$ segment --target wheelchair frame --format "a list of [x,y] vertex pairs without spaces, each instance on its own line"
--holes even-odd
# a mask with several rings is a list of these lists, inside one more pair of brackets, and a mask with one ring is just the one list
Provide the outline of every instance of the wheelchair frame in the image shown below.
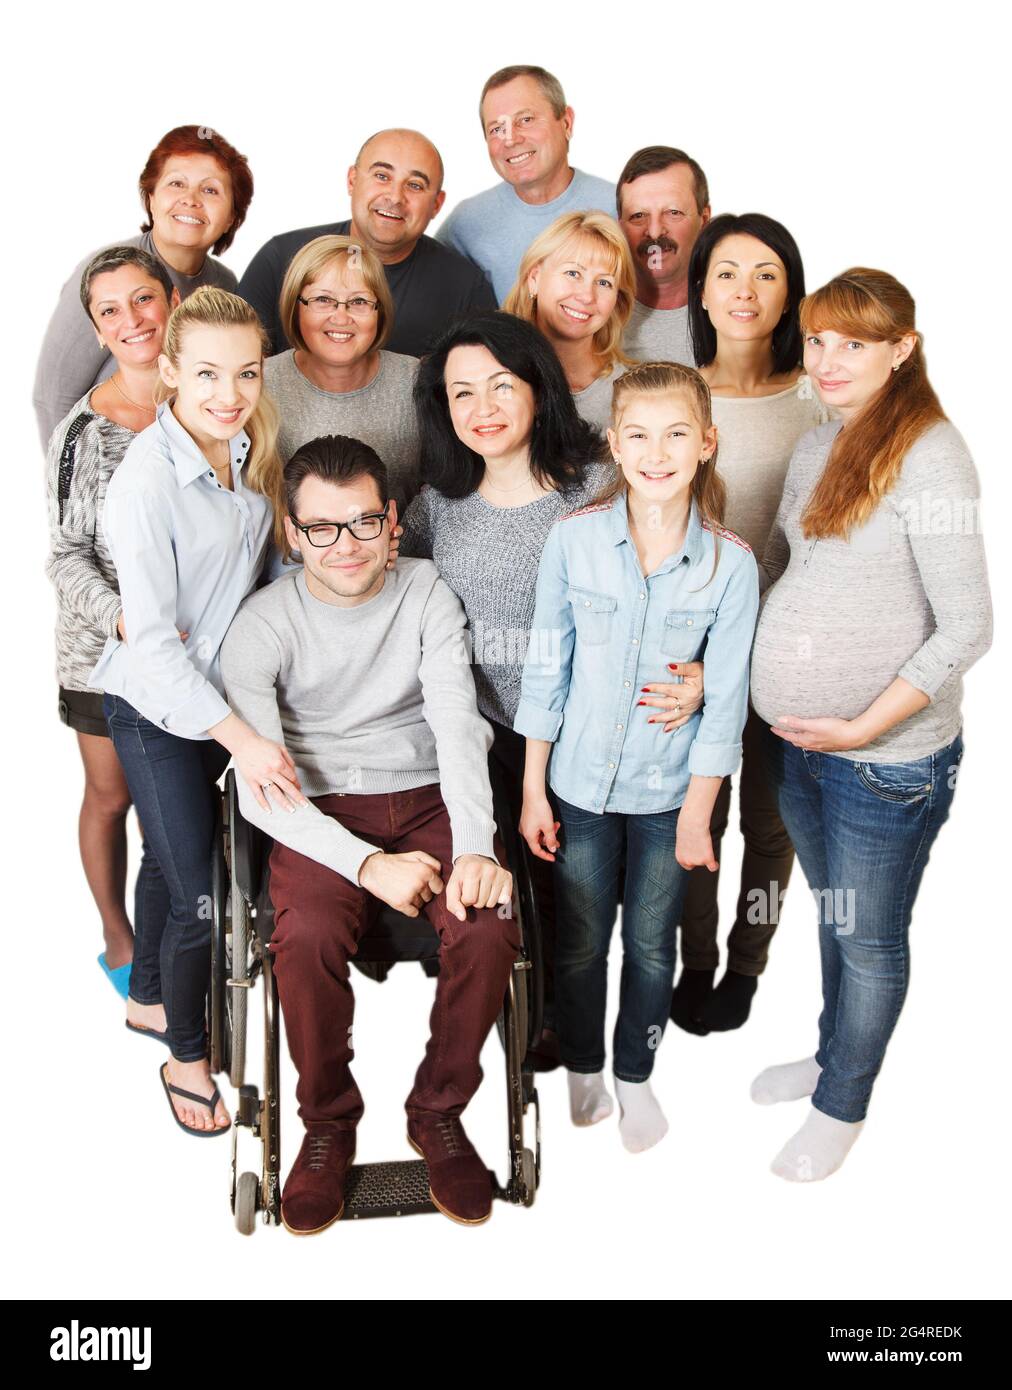
[[[240,1233],[252,1234],[259,1211],[265,1224],[280,1224],[281,1199],[280,1066],[281,1010],[268,937],[274,918],[267,891],[270,840],[241,816],[234,769],[225,777],[212,866],[212,963],[207,1016],[212,1072],[226,1072],[239,1094],[232,1129],[230,1204]],[[495,815],[514,880],[512,910],[519,923],[522,948],[512,970],[497,1023],[505,1058],[507,1095],[508,1175],[504,1185],[490,1172],[494,1197],[523,1206],[533,1205],[540,1180],[541,1162],[540,1112],[533,1065],[528,1053],[542,1030],[543,984],[541,941],[528,852],[513,823],[499,767],[492,763]],[[433,1212],[425,1161],[417,1159],[354,1165],[349,1173],[344,1218]],[[263,1095],[245,1079],[248,999],[258,980],[262,983],[264,1026]],[[352,962],[382,981],[390,965],[413,957],[392,953],[370,954],[370,942],[380,940],[374,926],[361,938],[359,955]],[[260,1173],[238,1170],[239,1130],[248,1130],[261,1144]],[[384,906],[377,920],[396,935],[423,922],[438,941],[424,916],[414,920]],[[426,941],[426,954],[418,957],[428,975],[438,955]],[[526,1142],[525,1119],[534,1105],[534,1147]]]

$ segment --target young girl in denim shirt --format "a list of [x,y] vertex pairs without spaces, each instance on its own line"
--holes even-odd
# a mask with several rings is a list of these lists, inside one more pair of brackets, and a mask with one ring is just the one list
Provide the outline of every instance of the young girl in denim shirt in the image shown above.
[[[649,1084],[654,1058],[668,1018],[676,955],[676,932],[688,870],[701,865],[716,870],[708,827],[721,778],[738,770],[748,697],[749,656],[758,606],[757,567],[749,546],[721,526],[725,491],[715,469],[717,442],[708,387],[696,371],[671,363],[644,363],[616,381],[608,440],[618,469],[614,484],[599,501],[564,518],[551,530],[540,562],[534,623],[514,728],[527,737],[521,833],[535,856],[556,863],[558,906],[556,982],[561,1057],[568,1072],[571,1115],[577,1125],[591,1125],[612,1113],[612,1100],[604,1080],[607,959],[624,858],[623,959],[613,1062],[623,1143],[633,1152],[647,1149],[664,1137],[668,1125]],[[664,736],[642,694],[679,662],[705,661],[705,705],[677,733]],[[550,780],[562,820],[554,821],[545,787],[551,753]]]

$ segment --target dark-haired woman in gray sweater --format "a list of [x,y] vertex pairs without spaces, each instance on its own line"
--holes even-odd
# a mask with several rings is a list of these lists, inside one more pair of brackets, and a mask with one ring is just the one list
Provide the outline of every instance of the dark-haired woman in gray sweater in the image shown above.
[[773,1172],[790,1181],[822,1180],[839,1168],[860,1133],[874,1084],[902,1007],[909,977],[908,925],[932,844],[949,813],[962,756],[961,676],[991,645],[991,606],[978,513],[979,484],[966,444],[945,416],[928,380],[910,294],[890,274],[861,268],[848,271],[802,302],[805,365],[821,397],[841,417],[804,435],[794,454],[764,560],[772,585],[759,620],[753,654],[751,700],[776,737],[772,771],[783,819],[818,905],[823,996],[816,1055],[764,1071],[753,1084],[753,1100],[766,1104],[812,1096],[808,1119],[773,1161]]
[[103,533],[102,516],[108,483],[134,438],[154,420],[153,393],[159,378],[158,361],[168,316],[180,297],[163,265],[138,247],[126,245],[103,250],[86,266],[79,287],[78,316],[106,346],[116,367],[114,374],[81,397],[51,435],[47,458],[50,546],[46,569],[57,593],[56,645],[60,719],[76,732],[86,779],[79,823],[79,839],[83,868],[102,920],[106,948],[98,960],[122,997],[127,997],[134,935],[125,906],[127,860],[126,817],[132,803],[126,781],[108,732],[100,693],[88,688],[88,678],[108,639],[121,635],[122,608],[115,571]]

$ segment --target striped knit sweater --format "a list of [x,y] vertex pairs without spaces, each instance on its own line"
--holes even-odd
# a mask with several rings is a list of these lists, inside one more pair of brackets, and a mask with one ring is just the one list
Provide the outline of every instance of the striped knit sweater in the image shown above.
[[134,432],[91,410],[89,390],[54,430],[47,451],[47,493],[49,514],[50,546],[46,570],[57,591],[56,649],[58,682],[64,689],[88,691],[87,680],[109,637],[116,636],[116,625],[122,607],[113,563],[102,532],[102,514],[108,482],[135,436]]

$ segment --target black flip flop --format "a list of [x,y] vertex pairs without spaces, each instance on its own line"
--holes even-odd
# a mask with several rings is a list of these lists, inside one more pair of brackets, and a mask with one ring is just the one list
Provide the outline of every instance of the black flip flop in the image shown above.
[[187,1125],[179,1118],[172,1101],[171,1093],[208,1107],[213,1117],[216,1106],[221,1097],[217,1085],[210,1097],[201,1096],[168,1083],[165,1074],[166,1063],[159,1067],[160,1078],[167,1097],[174,1120],[185,1132],[196,1137],[214,1137],[228,1133],[232,1123],[223,1128],[216,1126],[209,1130],[197,1130]]
[[143,1036],[147,1036],[168,1046],[170,1045],[167,1030],[162,1032],[152,1029],[133,1024],[127,1019],[125,1025],[127,1029]]

